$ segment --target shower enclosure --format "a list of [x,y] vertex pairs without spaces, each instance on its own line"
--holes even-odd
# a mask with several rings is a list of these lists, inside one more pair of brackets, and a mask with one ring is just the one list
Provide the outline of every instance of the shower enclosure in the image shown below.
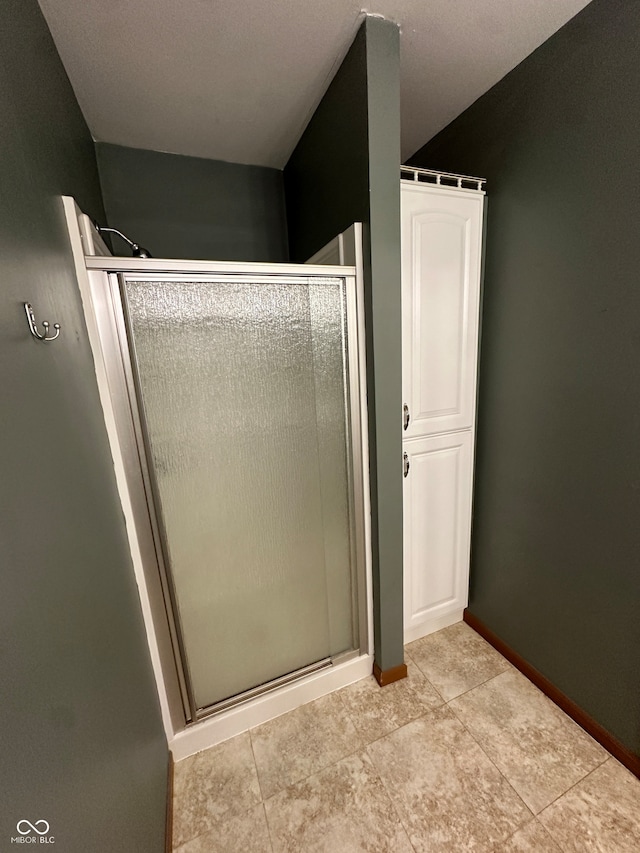
[[360,654],[367,643],[365,579],[359,326],[360,301],[355,268],[187,262],[95,257],[86,259],[91,296],[146,576],[155,575],[162,593],[162,613],[153,613],[166,627],[185,722],[191,723]]

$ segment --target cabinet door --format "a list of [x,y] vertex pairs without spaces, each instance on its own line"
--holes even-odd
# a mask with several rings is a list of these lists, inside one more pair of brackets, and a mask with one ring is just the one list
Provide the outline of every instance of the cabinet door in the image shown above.
[[405,643],[411,641],[460,620],[468,598],[468,580],[471,510],[473,442],[472,430],[458,433],[404,441],[405,468],[409,467],[404,483],[404,616]]
[[403,393],[410,419],[404,438],[441,433],[472,427],[475,403],[483,194],[403,182],[401,186],[402,240]]

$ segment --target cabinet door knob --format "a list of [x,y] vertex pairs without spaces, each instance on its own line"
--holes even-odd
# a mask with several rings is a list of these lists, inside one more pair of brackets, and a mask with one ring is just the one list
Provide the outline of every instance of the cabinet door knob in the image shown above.
[[408,404],[407,406],[406,402],[403,406],[403,427],[406,432],[409,425],[410,420],[410,416]]
[[408,455],[405,451],[403,455],[404,470],[403,475],[405,479],[408,476],[410,467],[410,463]]

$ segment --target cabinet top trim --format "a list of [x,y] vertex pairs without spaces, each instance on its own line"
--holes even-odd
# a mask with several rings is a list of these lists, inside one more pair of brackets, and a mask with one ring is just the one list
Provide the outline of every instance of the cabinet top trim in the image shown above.
[[486,182],[485,178],[474,177],[409,166],[401,166],[400,171],[400,175],[401,179],[413,181],[417,183],[422,183],[449,188],[470,190],[475,192],[479,192],[484,194]]

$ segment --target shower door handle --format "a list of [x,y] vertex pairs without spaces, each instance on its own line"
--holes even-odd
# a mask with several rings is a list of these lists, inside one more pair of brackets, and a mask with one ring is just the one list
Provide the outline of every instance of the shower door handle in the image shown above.
[[404,451],[403,458],[403,475],[405,479],[408,476],[410,468],[410,461],[407,453]]
[[405,403],[403,406],[403,428],[406,432],[410,422],[410,414],[408,405]]

